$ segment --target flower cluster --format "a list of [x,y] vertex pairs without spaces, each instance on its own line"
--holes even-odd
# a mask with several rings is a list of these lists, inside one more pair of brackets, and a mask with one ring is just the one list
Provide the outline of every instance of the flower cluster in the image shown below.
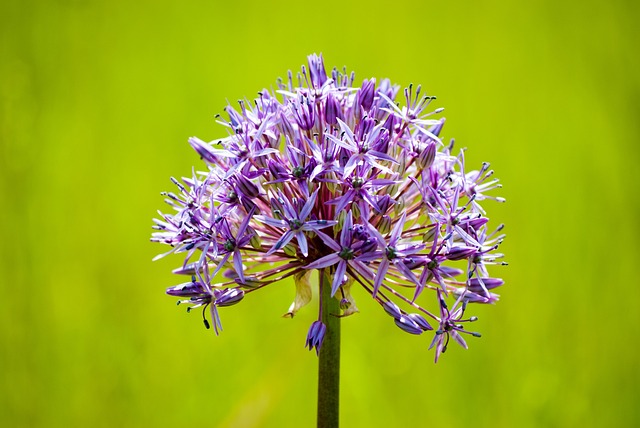
[[[202,307],[204,323],[209,328],[207,307],[216,333],[222,328],[217,308],[238,303],[244,296],[290,276],[296,284],[296,298],[285,315],[291,317],[312,299],[311,272],[328,269],[332,277],[331,295],[340,301],[341,317],[357,312],[351,286],[356,285],[370,295],[404,332],[419,335],[426,331],[436,331],[430,346],[436,348],[436,360],[446,349],[450,338],[466,348],[464,334],[479,336],[463,326],[477,318],[463,315],[469,303],[494,303],[499,297],[492,290],[504,282],[489,275],[488,265],[500,264],[501,254],[494,252],[503,238],[501,226],[491,232],[482,203],[486,200],[504,201],[488,193],[500,186],[486,163],[476,170],[466,168],[463,149],[455,153],[453,141],[445,145],[440,136],[446,119],[436,117],[443,109],[429,109],[435,97],[423,95],[420,86],[405,88],[403,92],[386,80],[368,79],[354,87],[354,75],[334,68],[328,76],[321,56],[312,55],[295,80],[291,71],[274,93],[263,89],[254,101],[239,101],[238,107],[227,106],[228,121],[219,117],[219,123],[227,128],[227,136],[207,142],[193,136],[188,142],[206,164],[206,171],[173,182],[179,191],[165,194],[167,203],[175,210],[156,219],[152,240],[171,245],[170,253],[182,253],[185,261],[174,273],[191,276],[191,281],[167,289],[169,295],[182,297],[191,308]],[[319,318],[311,327],[306,342],[309,349],[320,349],[326,328]],[[426,309],[430,301],[436,311]]]

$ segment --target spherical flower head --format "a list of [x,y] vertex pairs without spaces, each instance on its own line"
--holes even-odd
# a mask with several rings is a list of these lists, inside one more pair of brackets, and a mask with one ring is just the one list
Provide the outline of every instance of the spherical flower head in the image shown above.
[[[221,331],[219,308],[235,305],[267,285],[292,277],[295,284],[295,299],[284,316],[291,318],[313,299],[312,273],[318,269],[331,276],[331,297],[340,300],[338,317],[358,312],[352,292],[354,286],[375,300],[401,330],[414,336],[432,331],[431,347],[435,348],[436,361],[446,349],[450,337],[466,348],[464,323],[477,318],[462,318],[470,303],[495,303],[500,297],[492,291],[504,282],[489,275],[489,266],[503,263],[497,249],[503,238],[501,225],[491,232],[483,205],[486,200],[505,201],[491,194],[500,185],[486,162],[471,171],[465,163],[464,150],[455,151],[453,140],[445,144],[441,138],[445,119],[440,116],[443,109],[430,107],[436,97],[424,95],[420,86],[400,90],[388,80],[366,79],[358,86],[353,75],[335,68],[327,74],[322,56],[311,55],[300,73],[279,81],[275,93],[263,89],[253,101],[243,100],[225,109],[227,119],[218,118],[226,133],[208,143],[194,136],[188,142],[204,162],[203,170],[175,182],[178,191],[164,194],[173,211],[156,218],[152,240],[172,246],[166,254],[181,253],[184,262],[173,273],[192,276],[191,281],[166,289],[169,295],[180,297],[190,308],[201,307],[205,326]],[[305,346],[319,352],[327,329],[319,317],[309,328]],[[454,302],[450,310],[446,300]]]

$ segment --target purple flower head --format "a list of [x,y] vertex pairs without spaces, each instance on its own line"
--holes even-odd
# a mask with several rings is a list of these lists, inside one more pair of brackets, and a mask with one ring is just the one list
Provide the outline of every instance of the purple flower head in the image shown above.
[[[356,84],[354,73],[332,69],[328,74],[322,55],[310,55],[301,72],[278,81],[275,93],[263,88],[255,100],[240,100],[236,106],[228,105],[216,121],[226,129],[210,142],[192,136],[187,142],[203,161],[202,172],[193,171],[187,178],[172,180],[177,190],[163,194],[171,210],[154,220],[152,240],[171,247],[159,258],[175,252],[184,258],[173,273],[192,276],[192,281],[169,287],[166,292],[190,308],[201,308],[205,327],[221,332],[220,308],[236,305],[268,285],[292,277],[296,295],[285,316],[292,319],[298,310],[312,302],[317,286],[315,270],[331,274],[331,299],[339,300],[340,317],[357,313],[356,296],[369,295],[403,332],[418,336],[435,329],[432,345],[438,359],[452,339],[465,347],[464,333],[472,335],[463,326],[476,317],[463,317],[470,303],[497,303],[499,296],[492,291],[504,283],[488,271],[504,263],[498,249],[504,237],[501,226],[490,230],[484,202],[505,200],[491,193],[501,187],[488,163],[469,168],[463,150],[454,153],[454,145],[442,143],[445,120],[431,105],[435,99],[413,84],[402,90],[387,79],[370,78]],[[316,320],[307,334],[306,347],[320,351],[327,327]]]
[[316,349],[316,353],[319,354],[324,338],[326,331],[326,325],[319,321],[314,321],[311,326],[308,333],[305,345],[309,350]]
[[317,55],[313,54],[308,56],[309,71],[313,87],[317,89],[322,87],[327,80],[327,75],[325,70],[324,63],[322,55]]

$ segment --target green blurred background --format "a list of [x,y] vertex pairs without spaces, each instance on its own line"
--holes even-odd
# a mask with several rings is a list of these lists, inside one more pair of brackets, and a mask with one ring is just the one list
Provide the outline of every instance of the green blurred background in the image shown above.
[[446,111],[445,138],[455,136],[459,145],[468,147],[468,164],[490,161],[502,180],[508,204],[485,204],[493,224],[506,223],[508,236],[502,248],[511,266],[492,270],[506,280],[498,306],[476,307],[482,339],[472,340],[468,352],[454,345],[437,366],[427,348],[430,338],[403,335],[363,292],[355,295],[362,312],[343,322],[342,426],[553,427],[632,427],[640,425],[640,344],[638,260],[640,64],[637,2],[475,1],[448,2],[376,1],[356,3],[169,2],[147,1],[6,1],[0,7],[0,174],[1,180],[0,425],[8,427],[137,427],[141,426],[304,427],[315,424],[316,356],[303,348],[306,333],[317,312],[310,306],[293,320],[281,319],[295,293],[289,282],[270,287],[222,313],[225,331],[219,338],[203,328],[198,314],[186,315],[163,290],[180,280],[169,273],[181,259],[150,260],[166,248],[149,242],[151,219],[164,206],[160,191],[173,189],[168,177],[188,175],[199,159],[186,142],[191,135],[208,140],[226,132],[213,121],[228,101],[250,96],[304,62],[308,53],[323,52],[328,68],[347,65],[358,77],[388,77],[397,84],[421,83]]

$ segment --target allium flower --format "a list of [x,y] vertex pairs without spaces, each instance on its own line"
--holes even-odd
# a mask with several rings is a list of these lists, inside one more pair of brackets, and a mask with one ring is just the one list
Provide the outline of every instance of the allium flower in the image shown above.
[[[334,69],[327,76],[322,56],[311,55],[295,81],[291,72],[274,93],[263,89],[254,101],[240,101],[237,107],[226,106],[228,120],[218,119],[227,129],[226,135],[207,143],[194,136],[188,141],[205,163],[203,170],[174,183],[179,192],[164,194],[174,211],[156,220],[152,240],[171,245],[170,253],[183,253],[184,263],[173,272],[193,276],[191,281],[166,289],[169,295],[181,297],[191,308],[202,307],[204,323],[209,329],[210,319],[217,334],[222,328],[218,308],[235,304],[268,285],[292,276],[296,285],[296,298],[285,315],[291,317],[312,300],[313,289],[309,274],[316,268],[331,274],[331,297],[340,301],[341,317],[357,312],[352,291],[355,286],[374,299],[402,331],[415,335],[436,329],[431,344],[438,360],[452,338],[466,349],[465,334],[464,324],[477,318],[462,319],[470,303],[494,303],[500,297],[492,291],[504,282],[489,275],[488,266],[501,263],[502,255],[495,251],[503,238],[501,226],[490,233],[483,201],[505,201],[489,194],[500,186],[486,162],[476,171],[465,166],[464,149],[454,153],[453,139],[447,145],[440,140],[445,118],[435,118],[443,109],[429,110],[434,97],[423,95],[420,86],[406,88],[398,100],[399,88],[384,80],[369,79],[354,87],[354,75]],[[327,329],[320,317],[310,327],[305,346],[319,352]],[[445,300],[454,302],[450,309]]]

